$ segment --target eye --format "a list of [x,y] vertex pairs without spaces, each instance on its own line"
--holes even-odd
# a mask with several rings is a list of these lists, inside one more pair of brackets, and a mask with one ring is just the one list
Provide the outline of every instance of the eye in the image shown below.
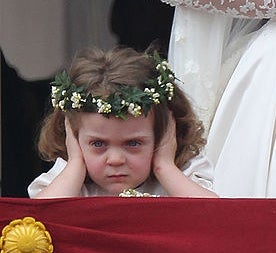
[[91,145],[97,148],[99,148],[103,147],[104,143],[103,141],[98,140],[96,141],[91,142]]
[[140,145],[141,143],[136,140],[131,140],[127,142],[127,145],[132,147],[136,147]]

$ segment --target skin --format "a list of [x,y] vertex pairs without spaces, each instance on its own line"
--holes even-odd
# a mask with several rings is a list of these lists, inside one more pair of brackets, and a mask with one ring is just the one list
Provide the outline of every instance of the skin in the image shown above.
[[114,117],[107,118],[97,113],[81,113],[80,118],[80,125],[78,131],[78,137],[76,138],[67,119],[65,119],[66,135],[66,143],[68,155],[68,161],[64,170],[53,180],[51,184],[38,194],[36,198],[57,197],[70,197],[79,196],[83,184],[87,173],[93,181],[105,191],[106,195],[116,196],[125,189],[135,188],[146,181],[152,169],[156,177],[170,196],[179,197],[217,197],[216,194],[202,187],[185,176],[177,167],[174,162],[174,159],[177,146],[176,142],[175,121],[170,114],[169,128],[162,140],[158,148],[154,151],[154,116],[150,113],[147,117],[141,116],[136,118],[130,117],[126,120],[119,119]]
[[167,192],[169,196],[176,197],[195,197],[204,198],[206,197],[211,198],[215,198],[219,197],[215,193],[204,188],[187,177],[183,173],[175,164],[174,160],[177,147],[176,134],[176,123],[171,113],[169,120],[168,127],[167,131],[162,140],[158,148],[155,152],[153,158],[153,171],[156,177],[160,183]]
[[107,195],[117,195],[125,189],[135,188],[144,182],[149,176],[151,168],[151,163],[154,147],[153,116],[135,118],[131,117],[127,120],[118,119],[114,117],[106,118],[99,114],[91,113],[81,115],[81,125],[79,129],[79,142],[82,152],[88,173],[93,182],[94,182],[106,191]]

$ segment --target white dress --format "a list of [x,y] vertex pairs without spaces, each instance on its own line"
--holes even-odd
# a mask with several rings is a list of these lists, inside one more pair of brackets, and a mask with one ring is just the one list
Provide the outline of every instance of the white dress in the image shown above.
[[[214,165],[215,173],[214,190],[222,197],[276,197],[276,157],[274,149],[275,134],[276,100],[276,9],[274,0],[250,1],[241,1],[237,0],[229,1],[207,1],[208,4],[203,5],[204,0],[200,1],[182,0],[168,1],[163,2],[169,2],[173,5],[177,5],[172,30],[169,52],[169,61],[179,78],[183,80],[182,88],[187,93],[206,128],[207,143],[206,150],[207,155]],[[271,18],[264,26],[262,18]]]
[[[208,160],[205,156],[199,155],[188,162],[183,169],[183,173],[201,186],[210,190],[212,190],[213,184],[213,168]],[[28,195],[32,198],[51,183],[54,179],[65,167],[67,162],[61,158],[58,158],[55,163],[53,167],[46,173],[44,173],[39,176],[29,185],[28,190]],[[167,194],[157,180],[153,178],[150,178],[140,186],[136,190],[142,193],[148,193],[152,195],[167,196]],[[80,197],[90,196],[103,196],[107,194],[94,183],[90,181],[86,181],[81,190]]]

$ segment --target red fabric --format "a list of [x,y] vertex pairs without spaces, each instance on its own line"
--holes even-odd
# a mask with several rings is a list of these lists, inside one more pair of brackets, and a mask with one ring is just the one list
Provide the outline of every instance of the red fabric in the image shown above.
[[0,198],[0,229],[9,224],[12,220],[31,216],[45,225],[53,240],[54,252],[59,253],[67,252],[72,253],[112,253],[116,252],[123,253],[133,253],[166,252],[179,253],[187,252],[191,253],[198,252],[207,253],[222,252],[263,252],[267,253],[276,251],[276,200],[268,199],[196,199],[174,198],[144,198],[91,197],[87,198],[78,198],[39,200],[31,199]]

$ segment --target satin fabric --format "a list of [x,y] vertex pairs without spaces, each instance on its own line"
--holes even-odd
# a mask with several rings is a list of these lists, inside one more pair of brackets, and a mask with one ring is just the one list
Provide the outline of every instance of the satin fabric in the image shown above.
[[275,233],[276,229],[276,200],[220,199],[197,199],[175,198],[145,198],[87,197],[83,198],[53,199],[43,200],[5,198],[0,198],[0,231],[14,219],[21,219],[26,216],[30,216],[43,223],[51,236],[55,253],[112,253],[116,252],[125,253],[138,253],[145,252],[150,253],[165,252],[184,253],[182,252],[203,253],[209,252],[220,253],[245,252],[256,253],[263,252],[272,253],[276,251]]
[[255,33],[234,71],[228,83],[217,109],[208,138],[207,152],[210,159],[216,164],[215,171],[215,190],[220,196],[235,197],[276,197],[276,179],[275,146],[276,88],[276,80],[275,76],[276,70],[276,20],[270,20],[267,24]]

